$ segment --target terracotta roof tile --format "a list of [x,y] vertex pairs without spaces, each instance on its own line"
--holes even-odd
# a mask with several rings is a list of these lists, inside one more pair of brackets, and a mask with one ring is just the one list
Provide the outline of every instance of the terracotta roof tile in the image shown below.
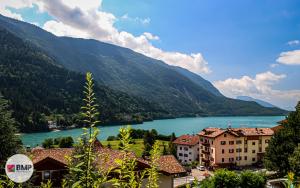
[[159,162],[159,166],[160,170],[168,173],[169,174],[177,174],[186,172],[186,170],[184,168],[177,160],[173,155],[164,155],[160,157]]
[[[67,165],[66,156],[70,156],[74,150],[74,148],[54,148],[50,149],[38,149],[32,150],[31,155],[32,155],[33,165],[47,158],[51,158],[60,162]],[[123,159],[125,154],[119,150],[115,150],[107,148],[100,147],[96,150],[98,155],[96,159],[96,164],[98,168],[105,171],[106,170],[115,168],[119,165],[116,164],[116,159]],[[171,174],[181,173],[185,172],[185,170],[173,155],[167,155],[165,156],[161,156],[159,160],[159,166],[160,170],[164,173]],[[141,158],[136,157],[136,155],[132,152],[126,154],[131,158],[136,158],[137,162],[149,167],[149,162]]]
[[174,144],[183,145],[188,145],[193,146],[199,143],[199,136],[197,135],[183,135],[179,137],[174,141],[173,142]]
[[261,136],[259,135],[266,136],[270,136],[274,134],[274,130],[273,132],[272,128],[230,128],[226,129],[216,128],[205,128],[207,129],[203,129],[198,135],[206,137],[214,138],[226,132],[227,133],[231,134],[238,137],[241,136]]

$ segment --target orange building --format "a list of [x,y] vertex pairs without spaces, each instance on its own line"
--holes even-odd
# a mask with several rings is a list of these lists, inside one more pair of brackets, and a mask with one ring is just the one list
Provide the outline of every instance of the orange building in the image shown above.
[[200,140],[200,158],[199,160],[201,165],[208,166],[219,166],[224,167],[233,165],[240,166],[246,166],[255,164],[261,162],[267,146],[274,132],[271,128],[229,128],[225,129],[217,128],[207,128],[198,133]]

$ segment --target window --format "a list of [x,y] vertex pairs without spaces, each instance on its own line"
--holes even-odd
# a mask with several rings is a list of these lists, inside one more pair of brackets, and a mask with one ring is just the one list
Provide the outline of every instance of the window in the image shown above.
[[234,149],[229,149],[229,153],[234,153]]
[[51,177],[50,178],[51,174],[50,171],[43,171],[43,179],[46,180],[50,179]]
[[191,161],[191,159],[188,160]]
[[236,151],[238,153],[242,152],[242,149],[241,148],[237,148]]
[[190,155],[193,153],[189,152]]
[[212,143],[213,145],[213,140]]
[[191,148],[191,146],[188,147]]
[[211,149],[211,153],[213,154],[213,149]]
[[262,140],[259,140],[259,144],[262,144]]
[[225,152],[223,148],[222,150],[222,154],[226,153]]
[[224,134],[224,137],[227,137],[227,134]]
[[252,142],[252,145],[255,145],[255,142]]
[[180,150],[182,150],[182,147],[180,147]]
[[259,152],[262,152],[262,148],[260,146],[259,148]]
[[188,154],[184,154],[184,157],[188,157]]
[[247,160],[247,156],[244,156],[244,160]]
[[229,145],[234,145],[234,141],[229,141]]
[[247,153],[248,152],[246,147],[245,149],[244,147],[244,152]]
[[229,158],[229,162],[234,162],[234,158]]
[[224,158],[222,158],[222,162],[224,162]]
[[239,161],[243,158],[240,156],[235,158],[237,159],[235,160]]
[[197,151],[199,151],[199,148],[197,148]]
[[236,144],[242,144],[242,140],[238,140],[237,139]]
[[267,139],[266,138],[265,143],[269,143],[269,141],[271,140]]
[[184,161],[187,162],[187,160]]
[[188,147],[184,147],[184,150],[187,151],[188,151]]
[[255,153],[257,151],[253,150],[252,149],[252,153]]
[[203,148],[202,144],[200,148],[203,149]]
[[252,158],[252,161],[255,162],[255,158]]
[[183,154],[181,153],[179,153],[179,156],[183,156]]
[[221,141],[221,145],[226,145],[226,141]]
[[249,141],[245,140],[245,144],[249,143],[247,142]]

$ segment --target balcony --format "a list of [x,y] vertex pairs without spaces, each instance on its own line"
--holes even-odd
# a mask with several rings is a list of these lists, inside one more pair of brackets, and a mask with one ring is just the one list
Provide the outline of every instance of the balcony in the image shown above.
[[211,162],[210,161],[210,160],[205,158],[201,158],[201,161],[207,163]]
[[208,142],[202,142],[201,144],[205,146],[210,146],[210,143]]
[[210,151],[208,150],[202,150],[202,153],[206,154],[210,154]]

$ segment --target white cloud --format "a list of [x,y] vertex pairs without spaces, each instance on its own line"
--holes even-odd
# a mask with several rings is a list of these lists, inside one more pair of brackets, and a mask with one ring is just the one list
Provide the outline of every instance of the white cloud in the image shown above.
[[144,32],[143,34],[147,39],[152,40],[159,40],[159,37],[148,32]]
[[300,90],[281,90],[273,89],[274,85],[287,76],[283,74],[275,74],[269,71],[262,73],[258,74],[253,78],[248,76],[244,76],[240,78],[229,78],[222,81],[217,81],[213,84],[226,96],[234,98],[238,96],[244,95],[263,100],[267,101],[273,104],[283,108],[290,108],[295,106],[300,99]]
[[286,43],[291,46],[295,45],[299,45],[300,43],[300,41],[298,40],[293,40]]
[[20,20],[24,20],[23,19],[21,15],[22,14],[14,13],[8,8],[13,8],[18,9],[28,7],[32,7],[32,0],[1,0],[0,7],[0,14],[3,14],[5,16]]
[[[101,11],[101,0],[20,0],[17,2],[9,0],[5,0],[1,4],[0,11],[7,11],[9,7],[17,8],[31,7],[35,3],[38,7],[40,12],[46,12],[56,19],[54,20],[50,20],[45,23],[43,27],[46,30],[60,36],[68,36],[84,38],[91,38],[118,45],[129,48],[135,51],[156,59],[162,60],[168,64],[182,67],[199,74],[202,73],[210,73],[211,71],[201,53],[194,53],[188,54],[177,52],[172,52],[164,51],[152,45],[150,41],[159,39],[159,37],[147,32],[144,33],[138,36],[134,36],[133,34],[123,31],[119,31],[113,26],[117,19],[113,14],[107,12]],[[151,18],[140,19],[142,18],[136,18],[143,24],[149,24]],[[9,15],[6,13],[7,16],[13,17],[18,17],[18,15]],[[124,15],[124,18],[129,18],[129,16]],[[21,15],[19,15],[19,19],[21,19]]]
[[292,51],[282,52],[279,57],[276,61],[279,63],[287,65],[300,65],[300,50],[294,50]]
[[134,17],[134,18],[129,16],[128,14],[123,14],[125,15],[121,16],[121,20],[129,21],[139,23],[143,25],[146,25],[150,24],[151,20],[150,18],[146,18]]
[[280,65],[276,63],[270,65],[271,68],[274,68]]

